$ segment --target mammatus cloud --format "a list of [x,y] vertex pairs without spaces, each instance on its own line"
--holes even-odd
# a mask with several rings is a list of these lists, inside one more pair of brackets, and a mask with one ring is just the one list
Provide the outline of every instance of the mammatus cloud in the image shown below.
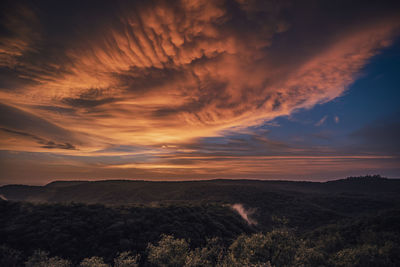
[[[305,24],[305,16],[318,18],[319,4],[313,14],[304,14],[297,4],[284,1],[277,3],[265,1],[148,1],[118,2],[112,8],[103,3],[95,7],[65,8],[73,17],[70,25],[57,20],[57,10],[15,3],[1,18],[6,34],[0,35],[0,77],[4,77],[0,84],[0,101],[7,111],[25,115],[15,116],[15,124],[6,119],[1,123],[3,140],[0,144],[2,149],[25,151],[45,151],[51,148],[52,152],[67,155],[125,155],[131,153],[113,148],[124,146],[137,148],[134,153],[154,155],[162,162],[162,155],[199,152],[199,148],[192,147],[200,138],[224,135],[228,132],[242,132],[251,126],[255,126],[331,100],[341,95],[358,76],[361,69],[379,50],[389,45],[398,32],[400,21],[391,11],[384,16],[370,17],[368,23],[356,17],[348,19],[346,27],[332,27],[331,20]],[[156,166],[147,160],[129,166],[134,167]],[[32,126],[31,120],[38,121],[41,127]]]

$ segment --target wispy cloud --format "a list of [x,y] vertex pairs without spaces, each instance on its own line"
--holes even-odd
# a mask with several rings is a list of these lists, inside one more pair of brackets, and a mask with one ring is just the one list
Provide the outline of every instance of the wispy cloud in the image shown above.
[[19,136],[26,137],[27,137],[34,140],[43,148],[54,149],[54,148],[61,149],[75,150],[76,148],[72,145],[69,143],[55,143],[54,141],[48,140],[45,139],[32,134],[19,131],[12,130],[4,128],[0,128],[1,131]]
[[315,122],[315,126],[320,126],[324,124],[328,117],[326,114],[325,116],[323,116],[316,124]]

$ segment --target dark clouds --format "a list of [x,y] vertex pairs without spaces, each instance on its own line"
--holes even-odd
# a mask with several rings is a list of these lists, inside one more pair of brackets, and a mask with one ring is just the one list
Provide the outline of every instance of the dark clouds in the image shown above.
[[12,129],[26,131],[30,131],[42,134],[46,134],[60,137],[65,136],[69,136],[70,134],[68,131],[32,114],[11,106],[0,104],[0,121],[1,125]]
[[81,144],[83,140],[78,140],[75,134],[43,119],[32,114],[11,106],[0,104],[0,129],[2,132],[0,135],[2,139],[0,143],[3,149],[32,151],[32,142],[37,148],[56,149],[76,150],[76,147],[70,143],[74,142]]
[[75,150],[76,148],[72,145],[69,143],[59,144],[61,143],[56,143],[53,141],[49,141],[35,135],[19,131],[12,130],[4,128],[0,128],[1,131],[5,131],[4,132],[22,136],[34,139],[37,143],[41,145],[42,148],[46,148],[51,149],[55,148],[62,149],[66,149]]
[[94,107],[105,104],[110,103],[115,101],[115,99],[113,98],[92,99],[79,98],[65,98],[61,101],[64,103],[70,106],[77,107],[82,107],[89,108]]

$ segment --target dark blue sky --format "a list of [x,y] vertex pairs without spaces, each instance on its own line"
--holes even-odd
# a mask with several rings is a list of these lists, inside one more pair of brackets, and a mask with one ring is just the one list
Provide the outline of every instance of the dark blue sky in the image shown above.
[[[287,142],[314,144],[340,148],[356,144],[359,140],[353,136],[355,132],[362,130],[365,127],[379,123],[381,121],[400,123],[400,51],[400,40],[398,40],[391,46],[383,50],[378,54],[370,59],[369,63],[360,71],[358,79],[339,97],[330,102],[318,105],[308,110],[301,110],[287,117],[281,117],[274,120],[280,127],[271,127],[268,124],[262,127],[270,130],[268,136],[272,139]],[[384,154],[388,151],[380,151]],[[336,123],[335,117],[339,118]]]

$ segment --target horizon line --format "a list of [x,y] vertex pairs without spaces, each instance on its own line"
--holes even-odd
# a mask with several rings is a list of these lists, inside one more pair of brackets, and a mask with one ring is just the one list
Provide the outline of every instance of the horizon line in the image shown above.
[[73,183],[74,182],[78,183],[101,182],[111,182],[109,181],[118,182],[141,182],[164,183],[194,182],[220,181],[240,181],[263,182],[286,182],[309,183],[325,183],[337,181],[344,180],[351,178],[361,178],[374,177],[379,178],[385,180],[400,180],[400,177],[388,177],[377,174],[369,175],[347,176],[343,178],[338,178],[330,179],[325,181],[305,180],[274,179],[247,178],[227,178],[195,179],[173,180],[146,179],[124,178],[115,178],[91,180],[58,180],[56,179],[49,182],[38,185],[39,184],[34,184],[12,183],[4,184],[0,183],[0,187],[7,186],[23,186],[44,187],[57,182]]

